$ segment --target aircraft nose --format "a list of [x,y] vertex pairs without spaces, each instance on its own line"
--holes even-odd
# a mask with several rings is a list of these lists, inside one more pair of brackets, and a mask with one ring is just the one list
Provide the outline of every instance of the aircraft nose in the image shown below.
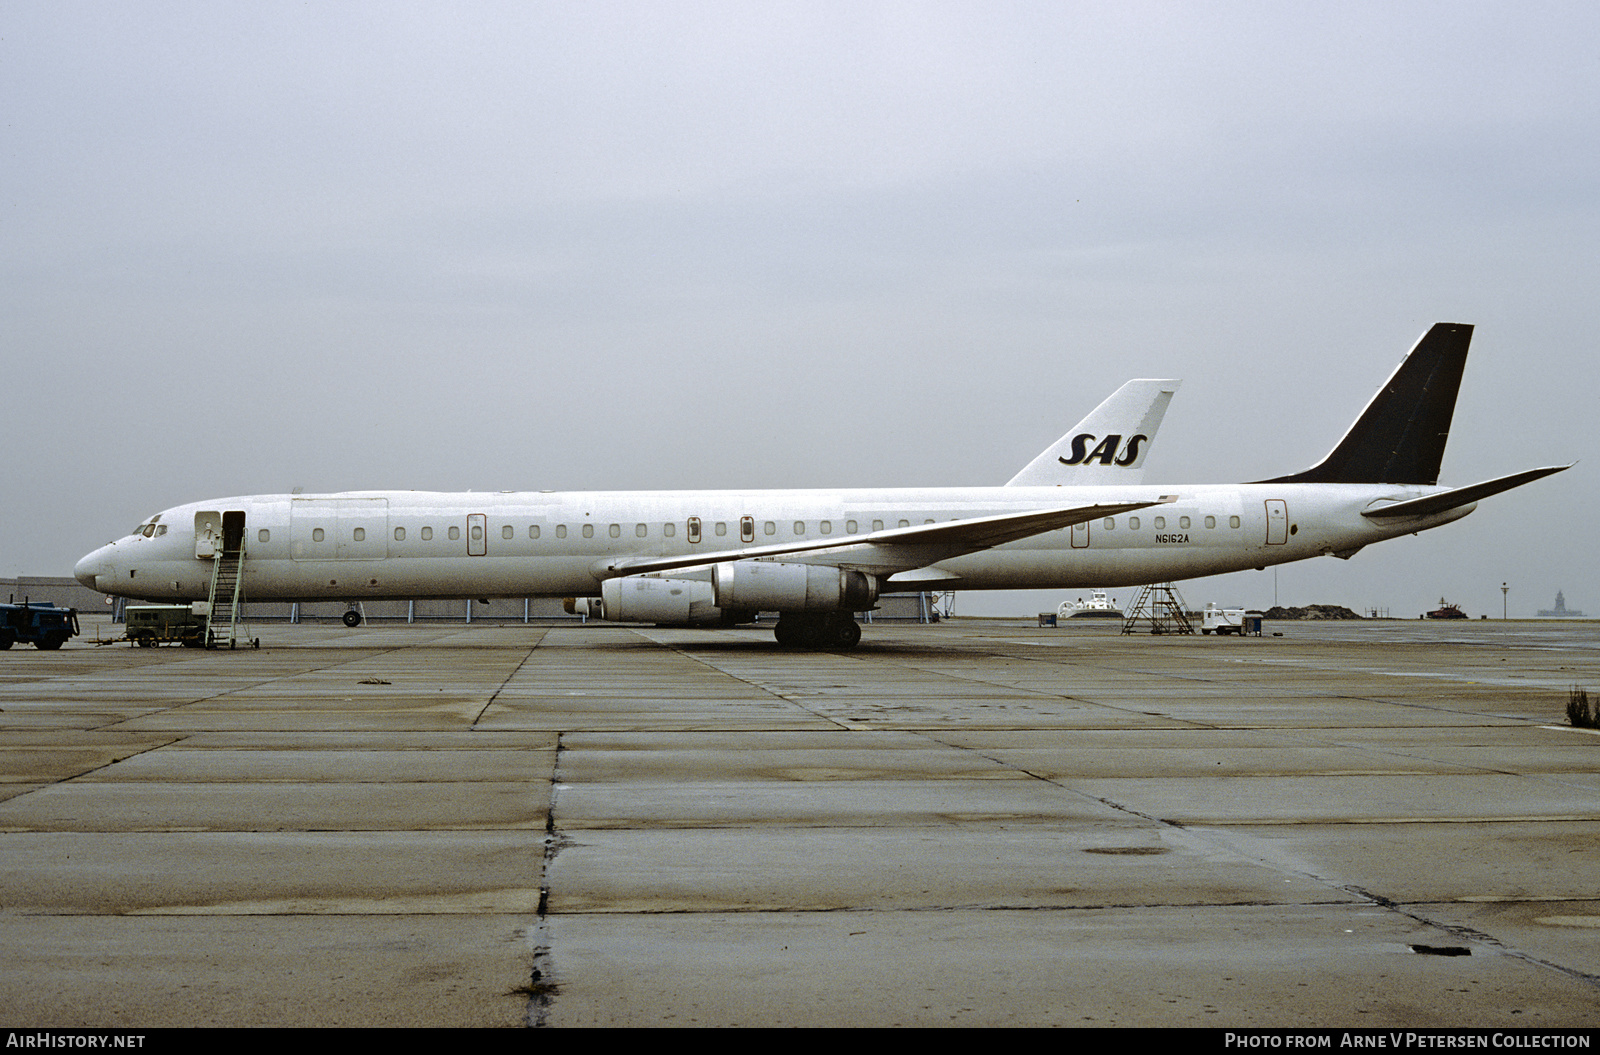
[[103,547],[85,556],[76,563],[74,570],[74,578],[83,585],[92,590],[99,590],[96,577],[103,572],[105,565]]

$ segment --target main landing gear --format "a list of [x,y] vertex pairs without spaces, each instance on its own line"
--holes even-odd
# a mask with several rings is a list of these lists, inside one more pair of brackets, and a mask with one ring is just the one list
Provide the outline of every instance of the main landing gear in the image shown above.
[[848,612],[797,612],[781,614],[774,631],[778,644],[785,647],[820,649],[850,649],[855,647],[861,639],[861,627]]

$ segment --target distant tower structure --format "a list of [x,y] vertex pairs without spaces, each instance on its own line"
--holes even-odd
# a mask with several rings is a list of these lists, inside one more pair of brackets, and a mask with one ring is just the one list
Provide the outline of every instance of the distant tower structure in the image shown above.
[[1569,618],[1582,618],[1585,613],[1580,610],[1573,610],[1566,607],[1563,593],[1558,589],[1553,609],[1539,610],[1538,615],[1542,617]]

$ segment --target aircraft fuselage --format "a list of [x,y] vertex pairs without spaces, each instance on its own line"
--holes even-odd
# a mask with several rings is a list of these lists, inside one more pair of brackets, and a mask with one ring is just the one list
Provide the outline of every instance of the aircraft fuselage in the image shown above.
[[[1145,486],[618,492],[470,492],[368,491],[310,495],[255,495],[191,503],[164,510],[130,535],[91,552],[76,567],[80,581],[110,595],[188,602],[206,598],[221,513],[242,511],[246,593],[253,600],[359,600],[443,597],[560,597],[596,595],[618,558],[715,556],[707,564],[741,559],[738,551],[798,542],[845,541],[890,529],[1081,504],[1154,503],[1145,508],[934,561],[924,568],[883,578],[881,591],[1113,587],[1204,576],[1332,554],[1347,555],[1367,544],[1445,524],[1472,511],[1472,503],[1427,516],[1374,521],[1362,510],[1445,491],[1438,487],[1388,484],[1251,484],[1174,487]],[[830,550],[783,558],[793,563],[851,566]],[[674,577],[695,578],[698,569],[688,567]]]

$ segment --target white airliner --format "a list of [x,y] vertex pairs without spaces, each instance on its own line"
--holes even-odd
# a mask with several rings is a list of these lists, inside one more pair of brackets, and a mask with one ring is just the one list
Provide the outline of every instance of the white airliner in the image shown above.
[[78,581],[108,594],[174,602],[206,598],[217,550],[241,551],[243,590],[250,600],[335,600],[522,597],[570,597],[569,609],[607,620],[730,625],[777,611],[776,639],[785,646],[850,648],[861,639],[854,613],[872,609],[881,594],[931,590],[1117,587],[1265,567],[1321,555],[1347,558],[1370,543],[1446,524],[1468,514],[1481,499],[1567,468],[1547,466],[1451,490],[1436,483],[1473,327],[1440,323],[1426,333],[1333,451],[1318,465],[1299,473],[1245,485],[1143,486],[1143,464],[1177,381],[1132,380],[1002,487],[731,491],[446,493],[403,491],[260,495],[203,501],[167,509],[77,563]]

